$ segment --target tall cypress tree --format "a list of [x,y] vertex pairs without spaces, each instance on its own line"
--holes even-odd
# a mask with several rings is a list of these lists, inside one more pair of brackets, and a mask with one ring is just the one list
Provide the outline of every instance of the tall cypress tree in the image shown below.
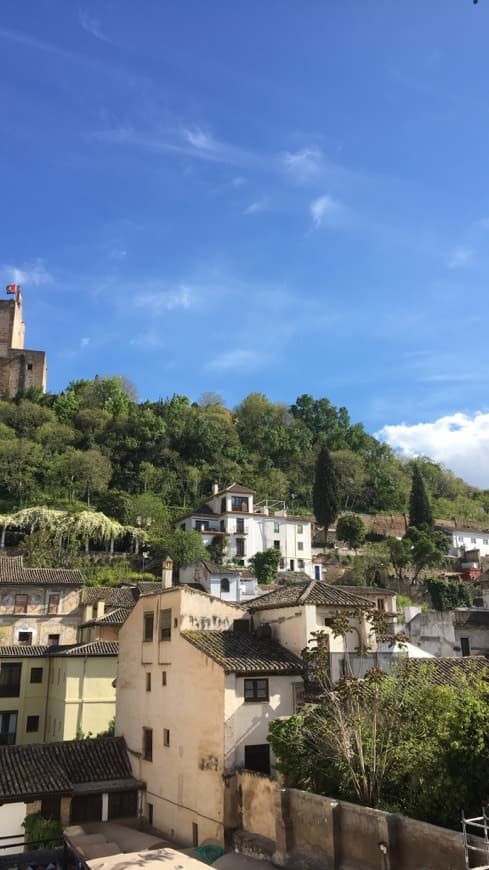
[[337,517],[339,506],[339,490],[337,474],[328,449],[324,446],[319,453],[316,465],[313,493],[313,503],[314,511],[318,524],[324,526],[327,532],[328,527]]
[[413,466],[412,485],[410,496],[409,513],[410,525],[420,529],[424,527],[433,528],[433,516],[429,500],[424,481],[417,463]]

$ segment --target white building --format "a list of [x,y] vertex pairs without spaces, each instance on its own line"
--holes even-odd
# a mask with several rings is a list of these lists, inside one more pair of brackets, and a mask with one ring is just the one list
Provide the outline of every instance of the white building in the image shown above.
[[481,556],[489,556],[489,532],[477,530],[451,529],[449,533],[451,536],[451,542],[450,555],[461,555],[466,551],[478,550]]
[[248,571],[242,569],[216,565],[209,560],[196,560],[180,568],[179,575],[180,583],[196,588],[224,601],[239,603],[253,599],[263,593],[258,584],[256,578],[250,575]]
[[281,557],[279,570],[304,571],[311,577],[315,577],[311,548],[311,521],[301,517],[288,515],[286,508],[272,513],[268,507],[254,503],[254,491],[237,484],[232,485],[220,491],[215,484],[213,494],[199,508],[191,512],[181,519],[178,525],[184,531],[196,530],[202,534],[204,543],[207,547],[215,538],[223,538],[226,546],[226,561],[245,567],[256,553],[274,548],[280,551]]

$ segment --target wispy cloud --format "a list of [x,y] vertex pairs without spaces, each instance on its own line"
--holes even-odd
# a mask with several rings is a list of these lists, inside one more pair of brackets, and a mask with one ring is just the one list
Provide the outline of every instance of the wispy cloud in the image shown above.
[[266,363],[270,362],[271,356],[263,351],[259,351],[246,348],[238,348],[218,355],[208,362],[206,367],[209,371],[222,372],[241,370],[245,368],[249,371],[253,371],[262,368]]
[[194,291],[188,286],[183,284],[173,289],[149,289],[138,294],[134,301],[137,307],[147,307],[153,314],[159,314],[166,311],[170,311],[178,309],[189,310],[195,302]]
[[309,208],[310,213],[315,227],[318,228],[323,224],[328,217],[338,212],[339,208],[339,204],[329,195],[325,194],[318,197],[311,202]]
[[231,183],[233,187],[238,188],[239,188],[246,184],[246,179],[242,176],[238,175],[233,178]]
[[82,337],[80,342],[80,346],[82,349],[87,348],[90,343],[90,337]]
[[472,416],[462,413],[457,413],[439,418],[433,421],[414,424],[385,425],[376,435],[407,456],[426,455],[437,461],[442,463],[473,485],[488,488],[489,484],[489,413],[478,411]]
[[455,269],[463,267],[470,264],[473,260],[475,252],[473,248],[463,245],[456,246],[448,257],[447,264],[450,269]]
[[318,175],[323,170],[323,154],[321,150],[315,147],[306,147],[295,152],[286,152],[283,156],[282,161],[283,165],[289,174],[295,178],[300,180],[309,179]]
[[49,284],[53,282],[53,277],[48,271],[41,260],[38,259],[31,262],[25,263],[20,266],[5,264],[0,267],[1,271],[7,282],[10,282],[23,285],[38,286]]
[[16,44],[35,49],[42,52],[72,59],[79,56],[74,53],[54,44],[39,39],[21,31],[11,30],[0,26],[0,38],[12,42]]
[[245,208],[242,212],[243,215],[251,215],[259,213],[268,210],[270,206],[270,202],[267,198],[263,198],[253,202]]
[[101,41],[109,43],[110,41],[104,32],[101,26],[100,20],[92,15],[86,8],[81,8],[79,11],[79,21],[82,29],[97,39]]

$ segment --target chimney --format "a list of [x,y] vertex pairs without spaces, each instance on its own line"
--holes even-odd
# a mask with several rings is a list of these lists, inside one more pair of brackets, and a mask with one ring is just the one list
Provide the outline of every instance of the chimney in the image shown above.
[[171,558],[167,557],[162,564],[162,587],[165,589],[173,587],[173,562]]
[[216,481],[212,486],[212,494],[215,495],[218,493],[219,489],[218,483]]

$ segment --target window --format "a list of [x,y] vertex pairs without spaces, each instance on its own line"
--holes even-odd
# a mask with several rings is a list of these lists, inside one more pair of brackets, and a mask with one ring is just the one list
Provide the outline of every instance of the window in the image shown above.
[[151,691],[151,674],[152,673],[148,672],[146,674],[146,691],[149,692]]
[[470,656],[470,642],[469,638],[465,637],[461,637],[460,639],[462,656]]
[[58,646],[59,644],[60,638],[60,634],[59,633],[57,634],[48,634],[48,646]]
[[303,534],[303,525],[301,524],[300,523],[297,527],[297,534]]
[[230,584],[228,579],[226,578],[222,578],[220,584],[220,589],[221,593],[228,593],[230,590]]
[[25,645],[32,645],[32,632],[28,631],[20,631],[18,635],[18,640],[20,644]]
[[143,758],[148,761],[152,761],[153,757],[153,730],[149,728],[143,727]]
[[293,684],[293,707],[294,713],[297,713],[304,704],[304,685],[301,681]]
[[236,523],[236,533],[239,534],[244,534],[245,529],[244,528],[244,519],[242,518],[237,518]]
[[17,717],[17,711],[6,711],[0,713],[0,745],[14,745],[16,741]]
[[273,544],[274,549],[279,550],[280,550],[280,540],[275,540],[274,539]]
[[226,497],[223,497],[221,500],[221,511],[222,513],[226,512],[227,508],[226,507]]
[[484,538],[483,540],[483,544],[486,545],[488,545],[489,544],[489,540],[488,538]]
[[290,562],[290,571],[294,571],[295,569],[295,563],[293,559],[291,559]]
[[268,679],[244,679],[244,697],[245,701],[258,701],[260,702],[269,700],[269,683]]
[[298,559],[298,569],[300,570],[304,570],[305,566],[305,563],[303,559]]
[[314,566],[315,579],[318,580],[322,579],[321,578],[321,568],[319,565],[315,565],[317,566]]
[[198,847],[199,843],[199,837],[198,824],[194,822],[193,824],[192,822],[192,839],[193,847]]
[[471,543],[471,544],[475,544],[477,543],[477,539],[476,538],[472,538],[470,539]]
[[172,618],[172,613],[171,609],[166,609],[161,611],[160,616],[160,641],[167,641],[171,640]]
[[382,598],[378,598],[377,601],[377,609],[380,611],[385,611],[385,599]]
[[285,567],[285,560],[282,558],[280,560],[279,567],[282,571]]
[[163,744],[166,748],[170,746],[170,732],[168,729],[164,729],[163,732]]
[[236,539],[236,555],[239,557],[243,557],[245,554],[245,545],[244,540],[240,539]]
[[270,748],[269,744],[263,744],[259,745],[251,745],[245,746],[245,768],[252,771],[259,772],[269,775],[270,773]]
[[168,672],[164,671],[162,673],[162,686],[166,686],[167,684],[167,673]]
[[280,523],[278,522],[274,522],[274,532],[275,534],[280,532]]
[[153,804],[148,802],[147,804],[147,808],[148,822],[151,827],[153,824]]
[[33,364],[32,363],[28,363],[27,365],[27,369],[28,371],[32,371],[33,367]]
[[14,609],[14,613],[26,613],[28,606],[28,594],[16,594],[15,597]]
[[20,693],[20,688],[22,664],[20,663],[7,663],[3,662],[0,668],[0,697],[19,697]]
[[300,541],[297,543],[297,547],[298,551],[303,551],[304,547],[304,545],[302,541]]
[[26,722],[26,732],[38,732],[39,728],[39,716],[35,715],[28,715]]
[[231,503],[232,511],[247,512],[249,511],[249,502],[248,498],[244,498],[240,496],[232,496]]
[[30,676],[30,684],[37,683],[42,683],[43,677],[43,668],[39,667],[31,667]]
[[148,612],[144,614],[143,642],[150,642],[153,640],[154,624],[154,612]]
[[59,594],[50,594],[48,600],[48,614],[56,614],[58,611],[60,598]]

